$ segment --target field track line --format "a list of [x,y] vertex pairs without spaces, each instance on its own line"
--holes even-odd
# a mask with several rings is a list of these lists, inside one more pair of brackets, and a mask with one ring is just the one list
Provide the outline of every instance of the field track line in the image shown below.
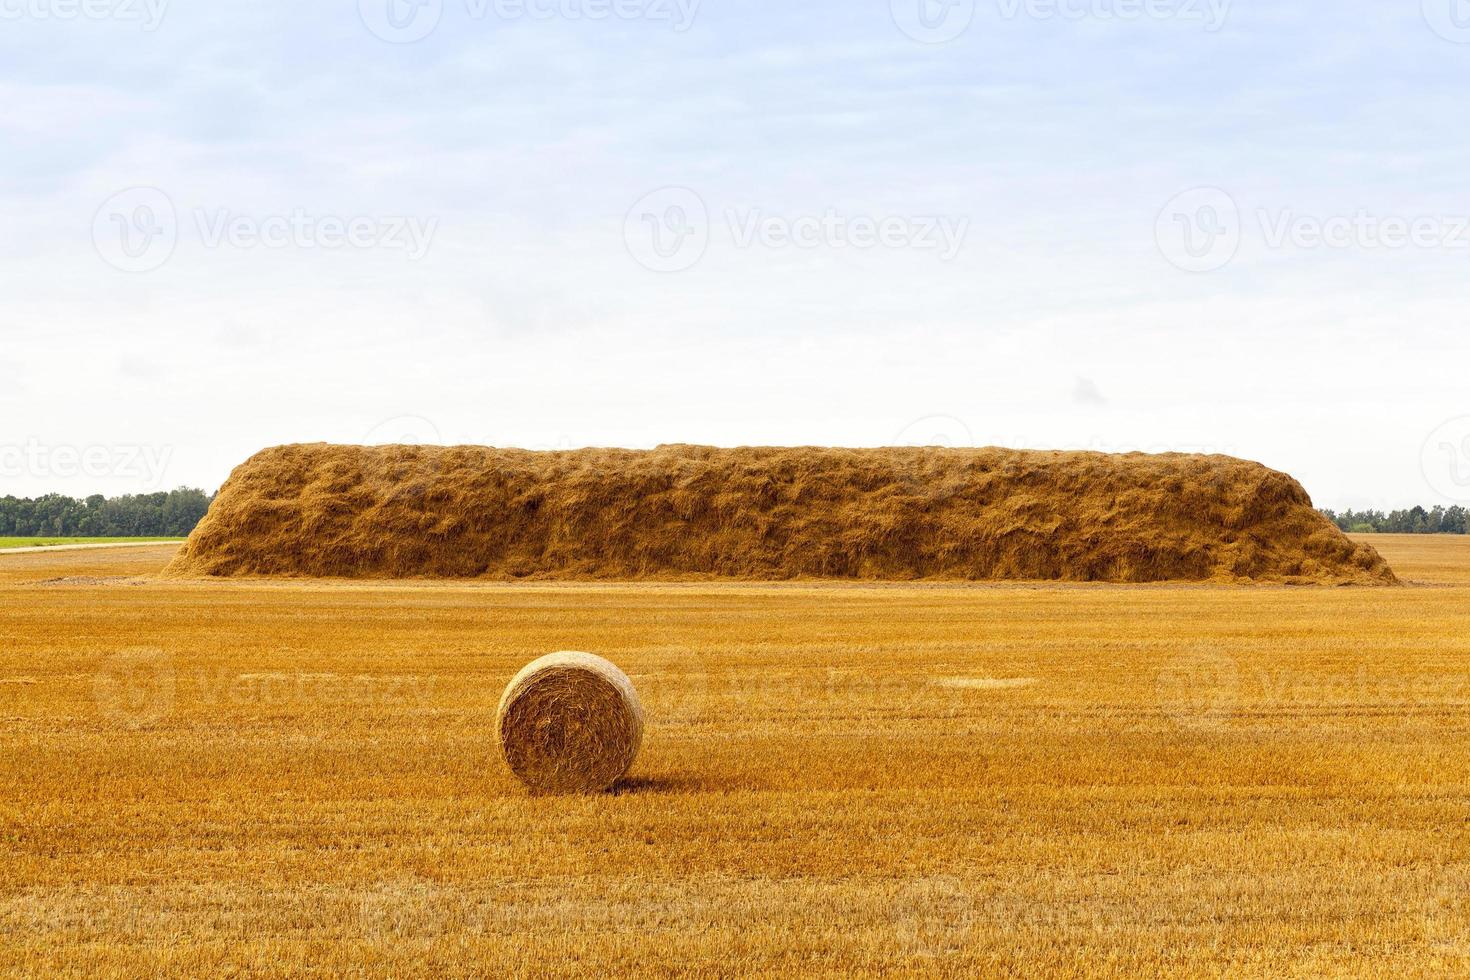
[[183,541],[138,541],[136,542],[120,542],[93,544],[74,544],[47,546],[0,549],[0,557],[11,555],[84,550],[92,550],[173,545],[182,545]]

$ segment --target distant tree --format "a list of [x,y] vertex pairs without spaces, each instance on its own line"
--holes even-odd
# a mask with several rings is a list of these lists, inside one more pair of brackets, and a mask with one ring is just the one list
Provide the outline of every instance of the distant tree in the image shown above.
[[1428,512],[1421,506],[1415,506],[1409,511],[1407,522],[1409,533],[1428,533],[1430,529]]
[[1387,514],[1372,509],[1359,512],[1349,509],[1340,513],[1326,508],[1321,512],[1342,530],[1355,533],[1470,534],[1470,511],[1458,505],[1446,508],[1438,504],[1428,511],[1421,506],[1393,511]]
[[1470,533],[1470,512],[1456,504],[1445,511],[1440,527],[1441,533],[1458,534],[1465,534]]
[[1426,533],[1441,534],[1445,512],[1445,508],[1440,505],[1436,505],[1432,510],[1428,512],[1426,520]]
[[212,499],[201,490],[181,488],[174,491],[110,498],[95,494],[80,501],[57,493],[29,500],[8,496],[0,499],[0,535],[20,537],[186,537],[206,512]]

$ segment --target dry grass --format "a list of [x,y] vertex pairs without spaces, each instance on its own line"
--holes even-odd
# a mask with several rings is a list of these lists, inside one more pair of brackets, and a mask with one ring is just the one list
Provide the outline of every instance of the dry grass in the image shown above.
[[471,447],[312,445],[267,449],[235,469],[172,569],[175,576],[528,579],[532,580],[851,579],[867,580],[1224,581],[1393,584],[1393,575],[1371,547],[1353,543],[1319,513],[1296,480],[1258,464],[1222,456],[1041,452],[998,449],[890,449],[661,447],[652,451],[605,449],[547,452]]
[[[1410,587],[1357,589],[988,585],[531,585],[137,580],[164,565],[168,549],[0,557],[0,973],[467,973],[599,975],[685,970],[695,974],[999,973],[1448,975],[1470,971],[1470,555],[1461,539],[1372,539]],[[572,799],[530,797],[499,760],[493,729],[496,700],[513,673],[534,656],[565,647],[604,653],[630,673],[649,716],[642,754],[618,794]]]

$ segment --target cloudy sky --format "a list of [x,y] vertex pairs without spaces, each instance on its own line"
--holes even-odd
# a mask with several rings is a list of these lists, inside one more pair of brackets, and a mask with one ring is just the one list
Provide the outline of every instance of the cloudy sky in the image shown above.
[[1459,0],[1348,0],[1330,5],[1242,0],[550,0],[0,0],[0,324],[7,365],[0,391],[0,494],[131,492],[185,484],[214,489],[252,451],[285,441],[434,441],[553,448],[693,442],[720,444],[955,444],[1229,452],[1293,472],[1325,507],[1470,501],[1470,332],[1464,323],[1470,263],[1469,5]]

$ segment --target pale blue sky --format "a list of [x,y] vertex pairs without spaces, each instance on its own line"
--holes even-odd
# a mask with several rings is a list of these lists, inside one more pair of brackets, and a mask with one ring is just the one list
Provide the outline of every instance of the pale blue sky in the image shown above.
[[[392,430],[445,441],[552,447],[663,442],[877,444],[938,441],[1037,447],[1216,450],[1261,460],[1300,477],[1321,505],[1390,506],[1470,499],[1469,336],[1462,315],[1470,255],[1469,137],[1470,5],[1451,0],[1320,4],[1193,0],[978,0],[970,26],[943,44],[914,39],[918,1],[615,0],[625,15],[595,21],[558,14],[571,0],[526,0],[544,19],[478,0],[392,0],[314,2],[89,0],[98,16],[68,17],[80,0],[0,0],[0,245],[5,290],[0,322],[13,380],[0,389],[0,495],[218,485],[233,465],[264,445],[305,440],[362,441]],[[1169,204],[1194,188],[1218,188],[1240,216],[1228,250],[1203,256],[1210,271],[1184,272]],[[677,233],[670,206],[695,202],[696,251],[674,251],[664,272],[643,233]],[[751,221],[798,233],[832,220],[805,248],[742,238]],[[1365,215],[1342,245],[1272,234]],[[1427,221],[1420,245],[1374,249],[1384,220]],[[898,221],[891,244],[855,248],[850,223]],[[936,36],[954,32],[968,9],[925,0]],[[359,245],[336,245],[320,221],[366,221]],[[929,246],[934,221],[965,232],[953,256]],[[373,34],[420,28],[437,17],[421,41],[397,44]],[[129,447],[149,448],[157,466],[123,465]],[[94,452],[86,473],[69,464],[68,449]]]

